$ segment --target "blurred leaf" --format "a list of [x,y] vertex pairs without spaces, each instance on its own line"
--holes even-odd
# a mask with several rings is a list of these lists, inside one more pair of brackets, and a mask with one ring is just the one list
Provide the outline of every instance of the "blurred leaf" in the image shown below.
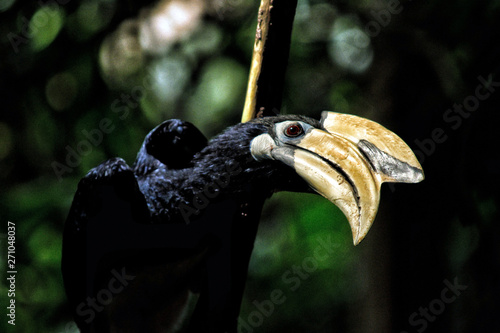
[[0,12],[3,12],[8,10],[15,2],[15,0],[0,0]]
[[86,0],[81,2],[76,14],[80,29],[81,34],[86,37],[94,34],[104,28],[111,20],[113,16],[116,4],[114,0],[108,0],[104,1],[100,0]]
[[28,245],[31,255],[32,260],[41,267],[48,267],[58,269],[60,265],[62,241],[62,234],[49,225],[43,224],[45,225],[40,225],[31,233]]
[[333,85],[332,84],[330,95],[330,104],[335,107],[332,111],[343,113],[349,113],[353,111],[353,106],[359,98],[360,92],[357,86],[352,81],[342,80]]
[[244,94],[246,87],[246,78],[247,72],[243,67],[233,59],[220,57],[210,61],[203,68],[200,82],[193,96],[187,104],[187,114],[190,120],[197,123],[205,133],[209,132],[213,132],[214,128],[219,128],[218,124],[223,118],[228,116],[228,112],[239,106],[242,108]]
[[117,156],[125,159],[128,165],[131,166],[135,160],[137,153],[141,146],[144,139],[143,133],[140,129],[135,126],[131,126],[131,122],[116,122],[116,129],[114,130],[112,135],[108,138],[109,142],[110,150],[114,152],[114,156]]
[[[19,184],[9,190],[9,194],[4,197],[4,199],[12,214],[21,218],[27,218],[35,212],[38,218],[55,207],[61,207],[61,202],[59,197],[62,189],[59,183],[50,183],[44,180],[40,180],[23,184]],[[45,195],[40,195],[41,192]]]
[[25,152],[28,158],[30,158],[35,165],[40,163],[41,156],[50,156],[52,151],[53,151],[58,138],[57,132],[57,126],[54,118],[46,106],[38,100],[38,94],[33,94],[32,98],[35,109],[30,111],[32,112],[28,120],[26,136],[26,141]]
[[70,107],[74,101],[75,98],[78,92],[78,82],[72,74],[68,72],[63,72],[55,75],[50,78],[47,83],[45,88],[45,92],[47,100],[49,104],[54,110],[61,111]]
[[217,52],[220,45],[223,40],[223,33],[219,27],[214,24],[206,23],[196,29],[194,33],[190,37],[190,38],[186,43],[182,45],[183,54],[192,59],[196,59],[202,56],[210,55]]
[[29,23],[29,28],[32,34],[32,48],[36,51],[40,51],[50,45],[57,36],[62,28],[64,23],[64,11],[59,7],[56,8],[43,6],[35,12]]

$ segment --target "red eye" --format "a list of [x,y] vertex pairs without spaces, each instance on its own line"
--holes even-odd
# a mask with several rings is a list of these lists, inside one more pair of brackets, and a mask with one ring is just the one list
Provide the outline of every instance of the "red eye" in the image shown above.
[[285,133],[284,134],[288,137],[295,137],[300,136],[303,132],[303,127],[298,124],[292,124],[285,129]]

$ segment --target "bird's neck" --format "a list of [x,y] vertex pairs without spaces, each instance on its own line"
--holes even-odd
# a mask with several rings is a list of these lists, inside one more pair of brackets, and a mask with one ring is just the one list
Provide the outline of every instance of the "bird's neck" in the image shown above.
[[251,198],[255,196],[267,198],[273,191],[273,180],[270,176],[274,170],[268,165],[255,161],[250,152],[250,146],[251,138],[256,134],[243,131],[236,126],[211,140],[210,144],[193,158],[191,167],[179,170],[170,170],[163,168],[156,170],[139,182],[142,191],[146,198],[154,220],[164,223],[184,222],[186,214],[199,216],[200,212],[213,205],[225,201],[232,201],[243,204]]

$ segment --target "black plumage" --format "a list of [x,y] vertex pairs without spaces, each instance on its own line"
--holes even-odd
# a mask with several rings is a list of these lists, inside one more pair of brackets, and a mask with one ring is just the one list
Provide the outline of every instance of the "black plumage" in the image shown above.
[[[65,227],[64,235],[62,267],[65,286],[74,314],[75,320],[82,331],[158,332],[173,331],[181,324],[188,332],[235,332],[247,271],[263,203],[272,193],[280,190],[297,191],[311,191],[306,183],[289,167],[277,161],[257,161],[251,156],[250,146],[252,139],[263,133],[273,134],[275,123],[285,120],[299,120],[320,128],[319,121],[299,116],[282,116],[258,119],[231,127],[208,143],[203,135],[191,124],[177,120],[166,121],[148,134],[132,168],[119,158],[110,159],[92,170],[80,181]],[[111,283],[120,272],[132,280],[118,293],[109,290]],[[194,311],[188,311],[190,302],[196,304]]]

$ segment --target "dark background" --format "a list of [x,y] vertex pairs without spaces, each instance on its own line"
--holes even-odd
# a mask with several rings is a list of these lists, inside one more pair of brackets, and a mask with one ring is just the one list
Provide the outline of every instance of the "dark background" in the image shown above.
[[[497,151],[500,90],[500,1],[365,1],[353,0],[331,1],[299,0],[281,113],[309,115],[318,118],[322,109],[350,113],[374,119],[398,134],[416,151],[427,178],[418,185],[383,185],[380,210],[372,230],[359,246],[353,247],[349,226],[339,210],[324,199],[311,195],[283,193],[274,196],[265,207],[252,260],[241,317],[241,332],[490,332],[498,330],[500,240],[498,199],[499,155]],[[75,332],[63,290],[60,269],[62,227],[79,179],[90,169],[109,157],[121,156],[131,165],[146,133],[163,119],[178,118],[191,121],[210,137],[240,120],[255,29],[258,1],[236,0],[142,2],[105,0],[29,2],[2,0],[0,4],[0,222],[1,330],[20,332]],[[7,221],[16,223],[16,327],[7,324]],[[324,250],[321,261],[315,254]]]

